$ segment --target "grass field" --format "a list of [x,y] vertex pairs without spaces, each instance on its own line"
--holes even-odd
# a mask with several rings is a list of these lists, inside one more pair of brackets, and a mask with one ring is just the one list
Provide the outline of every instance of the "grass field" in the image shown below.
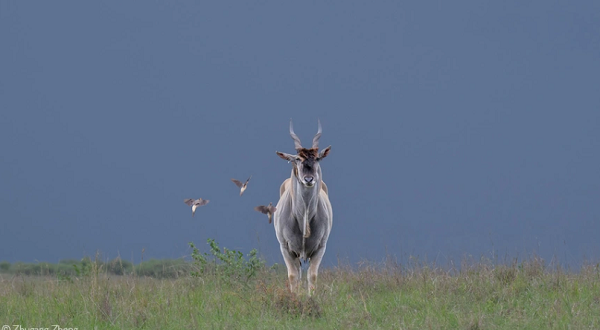
[[408,265],[363,263],[354,267],[338,267],[322,270],[315,295],[309,298],[303,289],[299,294],[291,294],[286,287],[286,269],[261,267],[249,276],[235,276],[225,268],[206,267],[194,275],[179,271],[169,278],[148,277],[133,273],[118,276],[110,274],[103,265],[92,263],[89,271],[75,275],[46,275],[36,276],[5,273],[0,275],[0,325],[19,325],[24,329],[37,327],[53,329],[53,324],[63,328],[94,329],[600,329],[600,270],[598,265],[584,266],[576,272],[570,272],[548,265],[535,256],[527,261],[498,265],[486,261],[466,262],[459,267],[441,268],[413,263]]

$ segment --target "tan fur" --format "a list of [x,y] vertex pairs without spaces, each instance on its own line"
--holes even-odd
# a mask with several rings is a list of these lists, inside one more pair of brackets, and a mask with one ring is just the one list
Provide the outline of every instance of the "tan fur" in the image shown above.
[[321,181],[322,185],[321,186],[322,190],[324,191],[327,196],[328,194],[328,190],[327,186],[324,181]]
[[281,197],[285,191],[291,188],[291,178],[287,178],[289,179],[284,180],[280,187],[280,199]]

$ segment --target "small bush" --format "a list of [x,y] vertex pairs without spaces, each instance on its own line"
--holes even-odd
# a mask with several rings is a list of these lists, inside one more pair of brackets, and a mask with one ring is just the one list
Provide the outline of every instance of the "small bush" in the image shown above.
[[1,261],[3,262],[0,262],[0,272],[7,273],[9,270],[11,265],[10,262],[5,261]]
[[133,265],[130,261],[123,260],[119,257],[117,257],[109,262],[107,266],[107,271],[112,274],[115,275],[123,275],[131,273],[133,269]]
[[185,261],[181,259],[174,260],[168,259],[163,260],[153,259],[140,263],[140,264],[134,267],[135,273],[139,276],[145,276],[157,278],[176,278],[182,276],[189,269]]
[[41,266],[38,264],[30,264],[20,263],[21,262],[14,264],[14,272],[18,275],[41,275]]
[[200,276],[206,274],[212,263],[214,271],[228,281],[241,281],[246,282],[255,276],[259,270],[264,269],[264,261],[258,258],[258,251],[255,249],[251,250],[246,260],[242,252],[225,248],[224,247],[222,252],[216,241],[208,238],[207,243],[210,247],[210,251],[213,257],[213,262],[209,264],[208,260],[209,254],[200,252],[191,241],[189,244],[192,249],[192,256],[194,269],[191,273],[192,276]]

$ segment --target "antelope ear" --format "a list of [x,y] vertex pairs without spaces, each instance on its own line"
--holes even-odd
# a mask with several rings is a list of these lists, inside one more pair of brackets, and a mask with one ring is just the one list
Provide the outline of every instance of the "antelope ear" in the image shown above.
[[277,155],[281,158],[287,161],[291,162],[296,160],[298,156],[289,154],[276,151]]
[[317,160],[320,160],[324,158],[329,154],[331,147],[332,146],[328,146],[328,147],[320,151],[319,155]]

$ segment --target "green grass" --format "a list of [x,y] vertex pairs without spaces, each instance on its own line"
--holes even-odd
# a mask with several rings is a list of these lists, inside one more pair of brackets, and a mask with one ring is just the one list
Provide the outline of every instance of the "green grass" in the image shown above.
[[538,258],[499,266],[485,261],[463,264],[458,270],[415,264],[406,266],[363,263],[355,268],[343,267],[321,270],[315,295],[309,298],[305,293],[306,281],[300,294],[292,294],[286,289],[286,269],[261,267],[253,278],[242,280],[214,267],[192,276],[179,271],[169,278],[153,272],[157,277],[144,276],[134,272],[119,276],[108,271],[110,264],[91,263],[89,271],[67,276],[49,275],[40,267],[41,277],[8,272],[0,275],[0,326],[6,324],[24,327],[49,327],[54,324],[81,329],[361,329],[600,329],[600,270],[598,265],[584,266],[576,272],[567,272],[558,267],[548,267]]

